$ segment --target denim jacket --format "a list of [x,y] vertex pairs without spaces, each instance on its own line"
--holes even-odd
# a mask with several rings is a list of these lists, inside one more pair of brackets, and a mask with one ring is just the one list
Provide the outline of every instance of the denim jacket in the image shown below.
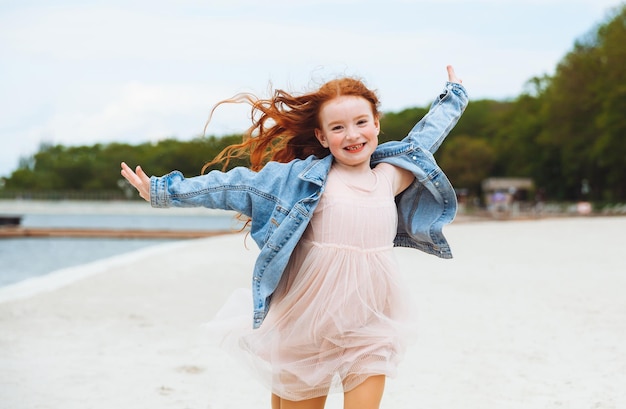
[[[333,160],[332,154],[320,159],[312,156],[302,160],[296,159],[288,163],[270,162],[257,172],[241,167],[226,172],[214,171],[194,178],[186,178],[176,170],[164,176],[151,178],[151,206],[156,207],[205,207],[237,211],[251,218],[250,235],[261,250],[254,267],[252,281],[253,307],[253,327],[258,328],[266,316],[272,295],[300,238],[303,234],[324,191],[326,179]],[[451,222],[455,216],[457,205],[454,189],[434,160],[433,154],[459,119],[468,103],[468,98],[463,85],[447,82],[444,90],[432,104],[430,110],[402,141],[387,142],[378,146],[371,158],[372,167],[381,162],[389,163],[412,172],[415,176],[413,183],[397,197],[398,223],[394,245],[415,248],[442,258],[452,258],[450,248],[442,232],[443,225]]]

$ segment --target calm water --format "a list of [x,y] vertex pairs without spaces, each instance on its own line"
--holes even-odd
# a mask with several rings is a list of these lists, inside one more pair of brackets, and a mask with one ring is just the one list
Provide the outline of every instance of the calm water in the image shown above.
[[[0,287],[32,277],[43,275],[59,269],[78,265],[162,243],[173,241],[169,239],[117,239],[85,238],[12,238],[8,239],[0,239]],[[92,228],[129,229],[186,230],[219,230],[230,229],[237,226],[231,215],[208,216],[152,215],[110,215],[28,214],[23,216],[22,225],[26,227]]]
[[180,215],[164,215],[128,214],[104,214],[100,215],[86,214],[28,214],[23,216],[21,225],[25,227],[68,228],[92,228],[125,229],[182,230],[214,230],[229,229],[234,226],[233,217],[229,215],[217,216],[195,215],[184,216]]

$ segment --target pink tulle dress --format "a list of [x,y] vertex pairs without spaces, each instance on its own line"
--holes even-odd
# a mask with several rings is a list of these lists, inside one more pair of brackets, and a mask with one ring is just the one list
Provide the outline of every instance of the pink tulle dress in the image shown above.
[[[407,345],[415,336],[415,321],[409,294],[401,279],[393,252],[393,240],[396,234],[397,214],[391,182],[382,170],[375,169],[360,180],[353,180],[334,165],[328,176],[326,188],[310,224],[294,252],[271,302],[269,313],[259,330],[229,329],[221,344],[237,357],[244,359],[256,375],[277,395],[287,400],[304,400],[354,388],[371,375],[393,376]],[[231,322],[226,306],[218,316],[217,322]],[[245,309],[245,323],[249,325],[249,301]]]

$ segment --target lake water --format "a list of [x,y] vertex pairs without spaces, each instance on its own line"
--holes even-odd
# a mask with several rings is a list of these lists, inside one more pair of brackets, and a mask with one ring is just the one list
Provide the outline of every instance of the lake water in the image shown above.
[[[0,238],[0,286],[4,286],[61,269],[86,263],[151,246],[173,241],[172,239],[127,239],[93,238],[26,238]],[[0,206],[0,214],[19,214],[23,217],[21,225],[25,227],[66,228],[140,229],[149,230],[228,230],[238,226],[230,213],[205,214],[178,212],[149,211],[135,205],[129,206],[122,210],[115,209],[109,214],[102,214],[103,208],[86,205],[59,206],[47,206],[45,211],[33,206],[9,207],[8,211]],[[143,211],[137,212],[137,207]]]

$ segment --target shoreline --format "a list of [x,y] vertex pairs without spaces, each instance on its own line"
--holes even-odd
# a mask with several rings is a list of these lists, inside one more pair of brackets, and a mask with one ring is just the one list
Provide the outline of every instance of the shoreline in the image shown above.
[[179,241],[175,242],[160,243],[136,250],[112,256],[75,266],[67,267],[52,271],[46,274],[32,277],[4,286],[0,286],[0,304],[31,297],[48,292],[60,289],[77,281],[88,278],[93,275],[104,273],[124,265],[127,263],[132,263],[147,257],[155,256],[165,251],[176,251],[177,249],[186,247],[188,243],[184,241]]
[[236,230],[185,230],[129,229],[112,228],[106,229],[102,228],[98,229],[92,228],[43,228],[11,226],[12,227],[0,227],[0,238],[14,238],[27,237],[50,238],[54,237],[77,238],[107,238],[130,239],[188,239],[208,237],[236,233]]
[[202,208],[169,208],[163,211],[165,209],[154,208],[148,203],[142,200],[114,201],[86,201],[64,200],[52,201],[17,199],[0,199],[0,215],[54,214],[110,214],[114,215],[121,214],[128,215],[175,216],[220,215],[227,215],[236,213],[222,210]]
[[[51,201],[18,199],[0,199],[0,216],[11,217],[30,215],[134,215],[163,216],[229,216],[236,217],[236,212],[217,209],[197,208],[178,208],[174,207],[163,209],[151,207],[149,203],[139,200],[117,201],[88,201],[66,200]],[[583,215],[571,211],[567,212],[550,212],[538,213],[530,211],[522,212],[509,212],[495,213],[484,210],[468,212],[460,209],[451,224],[474,222],[544,220],[570,218],[621,217],[625,214],[606,214],[598,213]]]

